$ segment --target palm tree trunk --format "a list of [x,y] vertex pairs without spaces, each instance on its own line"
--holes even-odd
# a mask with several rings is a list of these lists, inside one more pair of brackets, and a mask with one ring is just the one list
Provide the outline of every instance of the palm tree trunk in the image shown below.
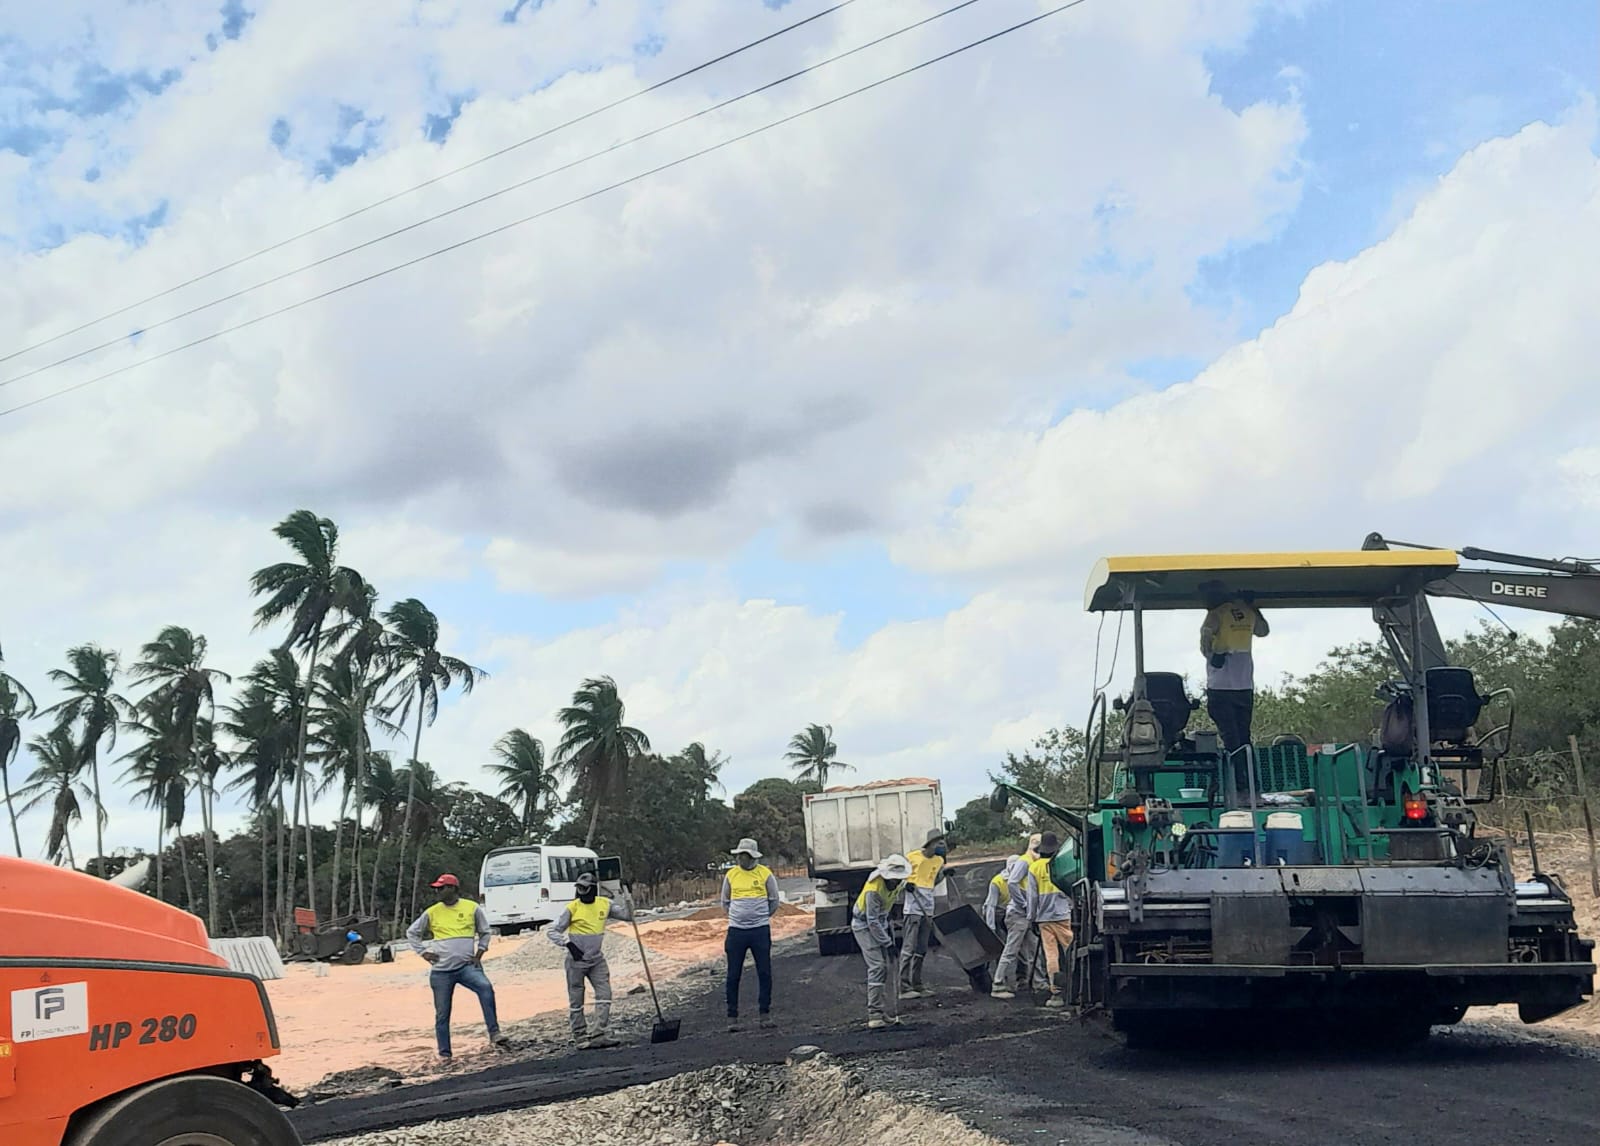
[[277,779],[276,794],[276,849],[277,853],[276,914],[276,926],[280,941],[287,935],[292,934],[287,925],[286,852],[284,830],[285,819],[284,792],[284,784],[281,770]]
[[189,913],[196,914],[196,905],[187,853],[180,827],[176,832],[178,849]]
[[601,802],[597,791],[594,800],[584,846],[591,849],[596,831],[598,816]]
[[422,854],[422,838],[419,836],[415,853],[412,886],[411,892],[409,918],[414,919],[418,912],[417,905]]
[[66,830],[63,835],[69,866],[76,869],[76,863],[70,838],[70,830]]
[[0,783],[4,789],[4,797],[13,833],[15,849],[17,857],[21,858],[23,854],[18,825],[18,819],[14,809],[11,792],[9,785],[9,776],[4,766],[0,764]]
[[162,862],[165,829],[164,822],[165,810],[158,812],[158,831],[157,844],[153,854],[153,861],[155,866],[156,886],[156,898],[164,902],[164,868]]
[[95,744],[90,759],[95,807],[95,820],[97,856],[101,858],[102,867],[105,853],[103,839],[103,824],[105,813],[101,795],[100,772],[98,764],[98,744]]
[[260,816],[261,901],[261,929],[263,934],[269,934],[270,895],[268,857],[268,821],[270,810],[270,801],[268,807],[258,809]]
[[307,776],[305,762],[309,717],[314,684],[314,673],[320,644],[321,626],[320,620],[314,629],[307,661],[297,742],[294,816],[297,821],[300,813],[300,801],[304,798],[306,807],[305,842],[308,894],[308,906],[314,914],[316,910],[314,859],[311,832],[309,798],[305,794]]
[[375,816],[376,825],[374,829],[375,839],[372,881],[370,885],[371,897],[370,913],[375,916],[380,916],[379,892],[380,886],[380,870],[384,837],[382,819],[382,810],[380,807]]
[[397,870],[394,928],[398,931],[403,900],[404,864],[411,826],[415,795],[416,779],[420,755],[420,742],[425,704],[422,685],[419,680],[417,703],[418,707],[411,766],[408,772],[408,783],[405,815],[403,821]]
[[330,888],[330,918],[339,918],[339,879],[341,870],[342,850],[342,832],[349,801],[350,787],[348,781],[343,787],[336,828]]
[[204,852],[206,867],[206,914],[208,935],[215,937],[218,928],[217,917],[218,903],[216,874],[215,843],[212,821],[212,809],[210,797],[210,785],[200,759],[198,736],[191,732],[191,737],[195,742],[194,765],[199,784],[199,798],[202,821]]

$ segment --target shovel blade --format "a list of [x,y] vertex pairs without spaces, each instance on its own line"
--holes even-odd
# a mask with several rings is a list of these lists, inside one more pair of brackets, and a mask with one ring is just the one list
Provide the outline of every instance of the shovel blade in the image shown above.
[[681,1020],[659,1021],[653,1026],[651,1036],[651,1043],[656,1044],[677,1041],[679,1036]]

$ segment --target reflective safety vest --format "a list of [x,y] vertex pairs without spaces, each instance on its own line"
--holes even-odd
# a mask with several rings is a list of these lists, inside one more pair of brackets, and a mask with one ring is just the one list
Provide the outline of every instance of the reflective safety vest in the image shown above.
[[478,905],[473,901],[462,898],[452,905],[447,906],[441,902],[434,903],[426,909],[431,935],[434,941],[475,936],[475,917]]
[[909,881],[913,886],[926,889],[932,889],[938,881],[938,874],[945,862],[944,857],[925,853],[919,848],[909,853],[907,858],[912,866],[912,872]]
[[853,910],[864,918],[866,914],[866,900],[869,892],[875,892],[883,900],[886,911],[891,908],[905,882],[901,882],[893,891],[888,890],[882,876],[875,876],[867,881],[856,899]]
[[1038,893],[1042,896],[1047,896],[1053,894],[1066,894],[1052,881],[1050,869],[1054,857],[1043,857],[1033,861],[1029,865],[1029,870],[1036,882]]
[[604,933],[606,922],[609,916],[611,901],[604,896],[597,896],[593,902],[586,904],[575,898],[567,907],[570,920],[568,933],[574,935],[598,935]]
[[994,876],[991,881],[992,886],[998,890],[998,902],[1001,907],[1007,906],[1010,901],[1010,892],[1006,880],[1006,872],[1002,871]]
[[725,873],[729,885],[730,899],[767,898],[766,883],[773,874],[769,868],[758,863],[752,868],[748,870],[736,865]]

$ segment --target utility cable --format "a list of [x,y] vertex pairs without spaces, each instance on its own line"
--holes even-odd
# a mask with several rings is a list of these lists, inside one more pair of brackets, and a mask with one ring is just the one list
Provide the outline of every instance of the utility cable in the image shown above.
[[748,99],[905,34],[978,2],[978,0],[962,0],[954,5],[874,39],[672,121],[462,203],[277,274],[144,326],[129,334],[120,335],[0,381],[0,389],[118,345],[134,335],[141,336],[334,261],[557,175]]
[[137,368],[253,326],[521,226],[636,183],[840,103],[987,44],[1080,5],[1087,0],[1069,0],[1029,18],[841,94],[651,168],[554,205],[302,299],[41,396],[0,409],[1,418],[111,379]]
[[848,6],[857,0],[839,0],[827,8],[662,80],[415,184],[217,267],[42,340],[0,356],[1,363],[51,344],[141,306],[213,277],[419,191],[633,101],[780,37]]

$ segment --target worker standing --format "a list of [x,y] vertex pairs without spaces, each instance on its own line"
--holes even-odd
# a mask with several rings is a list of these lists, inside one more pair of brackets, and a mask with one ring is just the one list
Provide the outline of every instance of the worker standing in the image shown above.
[[772,997],[771,922],[780,902],[775,874],[759,862],[761,854],[754,839],[744,837],[732,851],[737,864],[725,873],[720,892],[720,905],[727,918],[725,952],[727,959],[726,1002],[729,1031],[738,1031],[741,980],[746,954],[753,956],[758,978],[759,1025],[764,1028],[774,1025],[770,1013]]
[[494,989],[480,963],[488,947],[491,932],[483,909],[473,901],[461,898],[459,877],[445,872],[430,885],[439,892],[439,898],[412,923],[405,934],[410,945],[430,966],[429,980],[434,1002],[436,1043],[439,1059],[449,1061],[452,1057],[450,1025],[455,987],[463,986],[478,996],[491,1045],[508,1050],[510,1042],[499,1030]]
[[948,849],[944,832],[936,827],[928,832],[923,847],[912,851],[905,857],[912,868],[907,881],[902,912],[904,931],[902,942],[901,977],[899,998],[914,999],[933,993],[923,985],[923,965],[931,936],[935,902],[935,888],[941,875]]
[[852,907],[851,916],[852,934],[866,961],[868,1029],[878,1030],[901,1023],[898,1014],[898,980],[897,955],[890,923],[891,910],[913,868],[906,857],[896,854],[890,856],[874,869]]
[[1024,979],[1022,968],[1026,968],[1026,982],[1035,985],[1037,978],[1037,943],[1029,920],[1026,881],[1030,864],[1039,857],[1040,833],[1034,833],[1028,837],[1025,852],[1011,858],[1002,874],[1007,892],[1007,902],[1004,914],[1005,946],[994,973],[991,997],[1002,999],[1014,998]]
[[1069,895],[1055,884],[1050,869],[1060,846],[1056,833],[1047,832],[1042,835],[1038,850],[1040,857],[1029,864],[1026,887],[1029,922],[1038,928],[1041,945],[1044,949],[1050,996],[1045,1005],[1052,1008],[1061,1008],[1066,1004],[1057,981],[1061,952],[1068,950],[1074,940],[1071,922],[1072,905]]
[[[605,929],[609,919],[632,919],[631,902],[616,902],[598,894],[598,881],[594,872],[582,872],[575,881],[576,897],[558,916],[548,931],[549,941],[567,951],[565,965],[569,1004],[569,1024],[574,1039],[580,1049],[616,1046],[618,1042],[607,1034],[612,998],[609,966],[603,951]],[[592,1026],[585,1022],[585,979],[593,987],[595,1000]]]
[[1208,713],[1218,729],[1225,751],[1229,754],[1250,743],[1253,714],[1253,638],[1269,636],[1270,626],[1246,594],[1223,599],[1218,593],[1202,624],[1200,634],[1200,650],[1207,659],[1206,691]]

